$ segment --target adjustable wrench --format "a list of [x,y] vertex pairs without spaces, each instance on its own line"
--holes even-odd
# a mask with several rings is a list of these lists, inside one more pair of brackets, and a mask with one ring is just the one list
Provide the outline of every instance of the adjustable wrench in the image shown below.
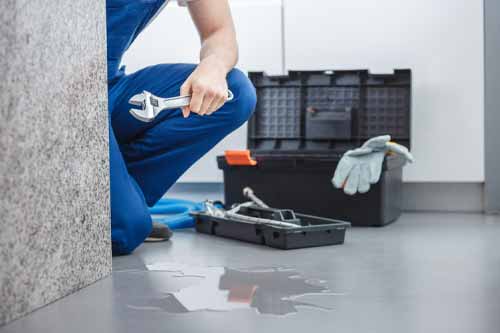
[[[175,109],[189,105],[191,100],[191,95],[180,96],[168,98],[162,98],[154,95],[147,91],[135,95],[129,100],[129,104],[141,107],[140,109],[136,108],[131,108],[129,113],[137,119],[144,122],[152,122],[161,111],[171,109]],[[227,101],[231,101],[234,97],[233,93],[229,89]]]

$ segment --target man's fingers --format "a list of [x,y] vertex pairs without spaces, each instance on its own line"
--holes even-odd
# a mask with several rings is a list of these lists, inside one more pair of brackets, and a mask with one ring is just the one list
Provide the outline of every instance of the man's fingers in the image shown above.
[[214,89],[208,89],[205,94],[201,112],[200,114],[203,115],[209,115],[215,111],[218,107],[220,98],[221,98],[221,93]]
[[183,116],[186,117],[192,112],[202,115],[207,115],[211,114],[220,108],[226,101],[228,97],[227,88],[213,88],[212,86],[198,80],[192,80],[188,79],[181,87],[180,96],[191,95],[190,105],[182,108]]
[[201,106],[199,114],[202,115],[206,115],[209,113],[210,109],[211,106],[214,100],[214,96],[212,93],[208,92],[204,95],[202,106]]
[[204,91],[200,89],[196,89],[194,86],[192,90],[192,95],[190,105],[189,104],[190,111],[198,114],[200,113],[203,102],[204,96]]
[[[180,91],[180,96],[185,96],[190,95],[191,91],[191,86],[190,81],[187,81],[181,86]],[[186,106],[181,108],[182,112],[184,118],[187,118],[189,116],[190,110],[189,106]]]
[[224,95],[219,94],[212,102],[210,107],[209,108],[208,114],[212,114],[223,106],[227,99],[227,95],[223,94]]
[[219,109],[222,105],[220,104],[220,100],[216,100],[214,99],[211,104],[207,113],[207,115],[210,115]]

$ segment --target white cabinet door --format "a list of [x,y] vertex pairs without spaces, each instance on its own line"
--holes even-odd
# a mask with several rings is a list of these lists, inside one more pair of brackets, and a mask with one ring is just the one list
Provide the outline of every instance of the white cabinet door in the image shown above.
[[286,69],[369,69],[373,72],[390,72],[394,68],[412,68],[413,76],[412,146],[416,160],[415,164],[405,169],[405,180],[424,182],[482,182],[484,178],[484,161],[483,120],[484,116],[483,77],[483,2],[479,0],[376,0],[317,0],[313,1],[293,0],[284,0],[285,64]]
[[[230,2],[237,32],[240,52],[240,59],[237,67],[245,71],[264,71],[274,74],[281,74],[283,66],[281,35],[282,37],[281,0],[233,0]],[[191,20],[187,9],[171,2],[136,40],[125,56],[123,62],[127,67],[127,72],[130,73],[149,65],[161,63],[173,63],[180,62],[197,63],[198,59],[200,44],[196,30]],[[216,156],[222,154],[227,149],[246,149],[246,124],[226,138],[188,170],[179,181],[190,182],[222,182],[222,172],[217,169]]]

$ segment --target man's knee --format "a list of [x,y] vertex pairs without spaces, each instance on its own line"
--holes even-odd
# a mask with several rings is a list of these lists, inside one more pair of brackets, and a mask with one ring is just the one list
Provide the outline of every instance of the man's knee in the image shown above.
[[238,127],[250,118],[255,108],[257,99],[255,89],[252,83],[244,73],[237,69],[233,69],[228,75],[228,83],[229,89],[234,93],[234,99],[230,103],[233,107],[231,113],[231,118]]
[[129,254],[142,243],[148,237],[151,232],[152,226],[151,218],[149,214],[139,212],[126,209],[121,209],[120,211],[111,211],[111,221],[112,228],[111,232],[112,236],[112,249],[113,255],[122,255]]

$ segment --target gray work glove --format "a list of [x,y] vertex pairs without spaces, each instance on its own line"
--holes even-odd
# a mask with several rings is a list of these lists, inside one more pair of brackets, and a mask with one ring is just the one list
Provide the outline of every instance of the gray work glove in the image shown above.
[[390,141],[391,137],[387,135],[372,138],[367,141],[359,148],[347,151],[340,160],[332,180],[333,185],[337,188],[343,188],[345,193],[349,195],[353,195],[358,192],[365,193],[369,191],[371,184],[376,184],[380,178],[385,155],[386,153],[390,152],[401,155],[405,158],[407,163],[411,163],[414,161],[413,157],[406,147]]

